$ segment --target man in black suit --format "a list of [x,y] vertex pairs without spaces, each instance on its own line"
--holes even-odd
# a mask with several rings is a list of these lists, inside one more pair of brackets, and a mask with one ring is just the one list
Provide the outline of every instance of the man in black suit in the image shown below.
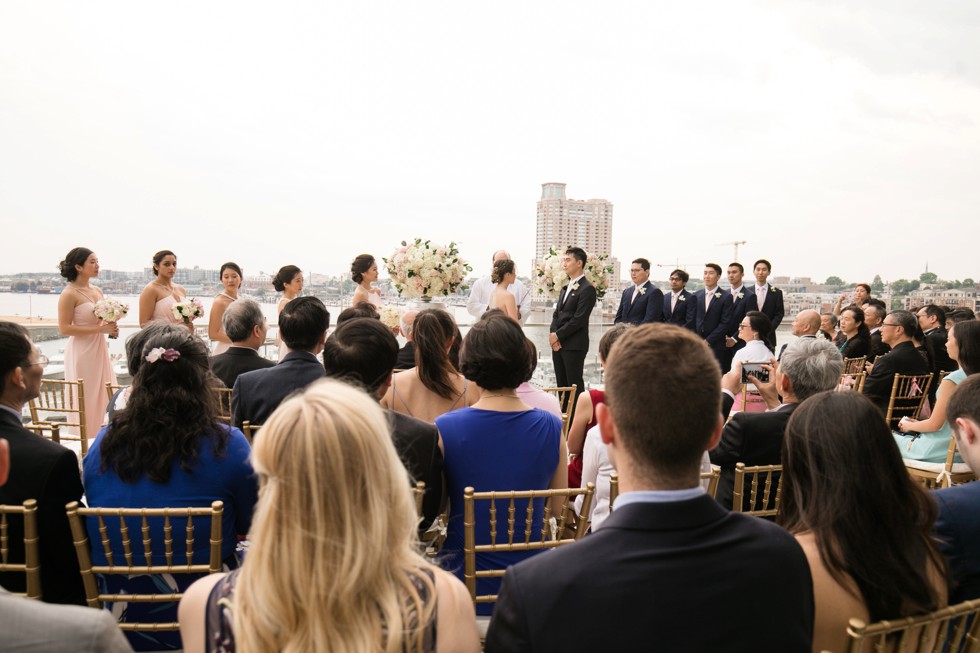
[[[949,604],[953,605],[963,601],[980,598],[980,549],[977,545],[980,540],[980,483],[974,482],[939,490],[934,493],[939,513],[935,525],[938,545],[950,563]],[[980,375],[974,375],[960,382],[947,405],[947,418],[957,443],[960,455],[975,475],[980,476]]]
[[902,310],[888,313],[881,326],[882,340],[891,347],[891,351],[875,361],[866,379],[863,391],[885,414],[887,410],[895,375],[921,375],[930,373],[928,361],[916,350],[911,337],[916,328],[916,317],[910,312]]
[[638,258],[631,262],[630,274],[633,285],[624,290],[614,323],[637,324],[663,321],[663,306],[664,298],[663,293],[649,281],[650,271],[650,262],[644,258]]
[[890,346],[882,340],[881,326],[887,313],[887,309],[882,301],[877,299],[872,299],[867,302],[862,309],[865,317],[865,323],[871,333],[871,343],[872,349],[871,354],[867,357],[868,362],[873,362],[876,358],[890,352]]
[[261,426],[289,394],[304,387],[324,376],[324,369],[315,356],[322,350],[330,320],[329,313],[320,299],[310,296],[297,298],[287,303],[279,317],[280,336],[290,350],[280,363],[270,368],[257,370],[240,375],[233,386],[232,397],[232,411],[234,424],[240,427],[243,421],[250,421],[253,425]]
[[[630,329],[613,345],[606,367],[607,403],[595,406],[601,436],[618,471],[620,492],[615,508],[599,530],[578,542],[525,560],[506,570],[484,647],[488,653],[594,651],[756,651],[809,652],[812,647],[814,601],[809,567],[801,547],[787,531],[765,520],[725,510],[699,487],[699,469],[704,450],[713,448],[721,436],[719,367],[697,336],[673,325],[649,324]],[[669,369],[671,374],[649,374],[652,369]],[[583,597],[588,599],[588,615],[582,613]],[[759,627],[759,614],[765,615],[765,627]],[[716,606],[706,619],[705,606]]]
[[705,288],[694,293],[692,300],[695,304],[696,310],[695,332],[703,338],[723,369],[728,358],[726,344],[726,334],[730,327],[730,317],[733,307],[731,302],[726,300],[726,296],[718,287],[718,283],[721,273],[721,267],[714,263],[707,263],[703,275]]
[[675,324],[693,331],[695,327],[696,313],[696,307],[693,302],[693,294],[684,288],[689,279],[689,275],[685,270],[676,269],[670,273],[669,282],[671,291],[664,296],[663,317],[664,322]]
[[223,353],[210,358],[212,372],[229,388],[233,388],[238,376],[244,373],[274,366],[273,362],[259,355],[257,350],[265,341],[267,333],[267,322],[259,306],[255,301],[245,298],[239,298],[228,306],[222,317],[222,328],[233,344]]
[[730,288],[724,299],[732,304],[732,309],[725,340],[726,350],[726,359],[722,367],[723,374],[731,368],[731,362],[736,351],[745,346],[745,342],[738,337],[739,325],[747,312],[758,310],[753,292],[743,284],[744,268],[739,262],[732,262],[727,269],[727,277],[730,284]]
[[781,291],[770,284],[767,280],[771,272],[771,263],[765,259],[760,259],[753,265],[753,272],[756,279],[756,284],[753,290],[756,297],[757,309],[770,319],[772,326],[770,334],[766,341],[771,351],[776,351],[776,331],[784,316],[784,299]]
[[924,334],[924,344],[930,361],[933,378],[929,393],[932,404],[935,405],[935,396],[940,380],[941,373],[955,371],[958,367],[957,363],[950,358],[947,349],[948,332],[945,327],[946,321],[946,314],[944,309],[934,304],[930,304],[917,311],[918,322]]
[[410,369],[415,367],[415,346],[413,338],[414,321],[418,311],[410,310],[401,316],[400,323],[400,329],[402,334],[406,339],[406,343],[398,352],[395,369],[401,370]]
[[561,290],[549,329],[549,343],[553,351],[553,359],[557,385],[561,387],[576,385],[576,397],[584,391],[584,363],[589,347],[589,319],[597,299],[596,290],[586,278],[583,271],[588,258],[585,251],[577,247],[568,247],[562,259],[562,268],[569,278],[569,283]]
[[[398,350],[397,341],[389,329],[375,319],[356,318],[339,325],[327,340],[323,352],[326,376],[354,381],[379,401],[389,388]],[[390,425],[392,439],[402,461],[413,480],[425,482],[425,494],[423,500],[423,520],[419,532],[424,532],[440,513],[443,497],[443,455],[439,432],[434,425],[394,411],[386,410]]]
[[[33,345],[23,327],[9,322],[0,322],[0,436],[7,441],[13,463],[7,482],[0,490],[0,504],[21,505],[26,499],[35,499],[38,504],[37,516],[42,598],[45,602],[85,605],[85,594],[65,509],[66,502],[81,501],[83,491],[77,458],[74,452],[23,428],[21,416],[24,405],[38,395],[44,367],[47,361]],[[10,546],[8,562],[18,564],[24,563],[23,520],[9,517],[7,530]],[[0,585],[12,592],[25,592],[24,574],[0,574]]]
[[[726,423],[719,444],[709,453],[712,463],[722,467],[716,499],[727,508],[732,508],[735,464],[741,462],[748,466],[780,464],[783,435],[789,418],[800,402],[817,393],[835,388],[843,371],[843,361],[837,348],[828,340],[811,337],[798,339],[784,350],[781,362],[774,367],[769,383],[754,382],[770,409],[763,413],[737,413]],[[722,379],[723,403],[723,417],[727,419],[736,395],[741,390],[741,366],[737,365]],[[812,310],[814,316],[819,327],[819,316]]]

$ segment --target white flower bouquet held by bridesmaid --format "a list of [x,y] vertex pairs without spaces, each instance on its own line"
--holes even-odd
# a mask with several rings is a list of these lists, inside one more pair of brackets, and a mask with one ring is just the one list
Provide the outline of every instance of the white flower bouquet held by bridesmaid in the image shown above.
[[381,321],[385,326],[394,331],[400,328],[400,324],[402,312],[398,306],[382,306],[379,312]]
[[176,319],[188,325],[198,318],[204,316],[204,307],[200,300],[194,298],[192,299],[186,299],[175,303],[172,309],[172,313]]
[[[128,314],[129,310],[129,305],[114,299],[108,298],[104,298],[95,303],[93,307],[93,314],[100,320],[107,323],[116,323]],[[109,334],[109,338],[116,339],[118,335]]]
[[[561,260],[564,255],[564,251],[560,252],[553,245],[542,262],[534,267],[534,292],[536,296],[557,299],[561,290],[570,280],[561,267]],[[609,277],[613,272],[613,266],[607,262],[608,254],[597,255],[589,253],[584,270],[585,277],[596,290],[598,301],[602,299],[609,286]]]
[[463,283],[468,273],[472,271],[472,267],[460,257],[456,243],[452,241],[448,246],[434,245],[429,240],[423,241],[419,237],[410,244],[403,240],[401,246],[394,251],[391,257],[382,259],[391,278],[392,284],[400,295],[406,297],[432,297],[440,295],[448,296],[460,289],[467,289]]

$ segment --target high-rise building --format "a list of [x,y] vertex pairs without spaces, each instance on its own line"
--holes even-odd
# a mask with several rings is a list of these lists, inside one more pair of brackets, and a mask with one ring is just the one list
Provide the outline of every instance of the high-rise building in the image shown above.
[[[581,247],[589,254],[600,255],[612,255],[612,241],[613,204],[605,199],[574,200],[566,197],[564,183],[549,182],[542,184],[542,195],[537,205],[535,264],[539,263],[547,254],[550,247],[561,250],[570,245]],[[620,266],[618,260],[610,256],[610,263],[614,269],[610,279],[612,289],[619,288]]]

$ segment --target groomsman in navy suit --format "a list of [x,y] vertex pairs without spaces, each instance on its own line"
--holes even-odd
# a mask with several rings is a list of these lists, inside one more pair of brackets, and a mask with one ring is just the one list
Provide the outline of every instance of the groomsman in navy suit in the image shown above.
[[732,305],[729,297],[717,287],[721,274],[721,266],[712,262],[705,265],[703,276],[705,288],[696,292],[692,299],[696,307],[696,315],[695,330],[706,342],[723,368],[728,355],[726,345],[726,334],[729,328]]
[[633,285],[623,291],[620,305],[613,323],[637,324],[663,321],[663,293],[649,281],[650,271],[650,262],[644,258],[636,258],[631,265],[630,274]]
[[754,293],[743,285],[744,267],[738,262],[729,263],[727,271],[727,277],[731,287],[724,297],[725,301],[731,303],[732,309],[726,336],[726,360],[722,367],[723,373],[727,373],[731,367],[731,362],[736,351],[745,346],[745,342],[738,338],[738,327],[747,312],[758,310]]
[[685,290],[685,286],[689,279],[689,275],[685,270],[676,269],[670,273],[669,281],[671,292],[665,295],[663,303],[663,322],[675,324],[693,331],[695,327],[696,308],[693,302],[693,294]]
[[756,285],[753,291],[756,297],[757,309],[769,317],[772,325],[771,331],[766,343],[772,351],[776,351],[776,331],[784,316],[784,299],[781,291],[766,282],[771,271],[771,263],[765,259],[760,259],[753,265],[753,270],[756,281]]

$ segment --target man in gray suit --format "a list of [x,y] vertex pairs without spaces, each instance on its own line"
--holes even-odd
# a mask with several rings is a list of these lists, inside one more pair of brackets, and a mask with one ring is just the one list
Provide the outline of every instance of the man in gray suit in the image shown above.
[[[0,631],[3,635],[0,641],[0,651],[93,652],[128,652],[132,649],[110,613],[106,610],[67,605],[49,604],[13,595],[0,587]],[[0,437],[0,486],[5,485],[10,469],[10,454],[8,442]]]

